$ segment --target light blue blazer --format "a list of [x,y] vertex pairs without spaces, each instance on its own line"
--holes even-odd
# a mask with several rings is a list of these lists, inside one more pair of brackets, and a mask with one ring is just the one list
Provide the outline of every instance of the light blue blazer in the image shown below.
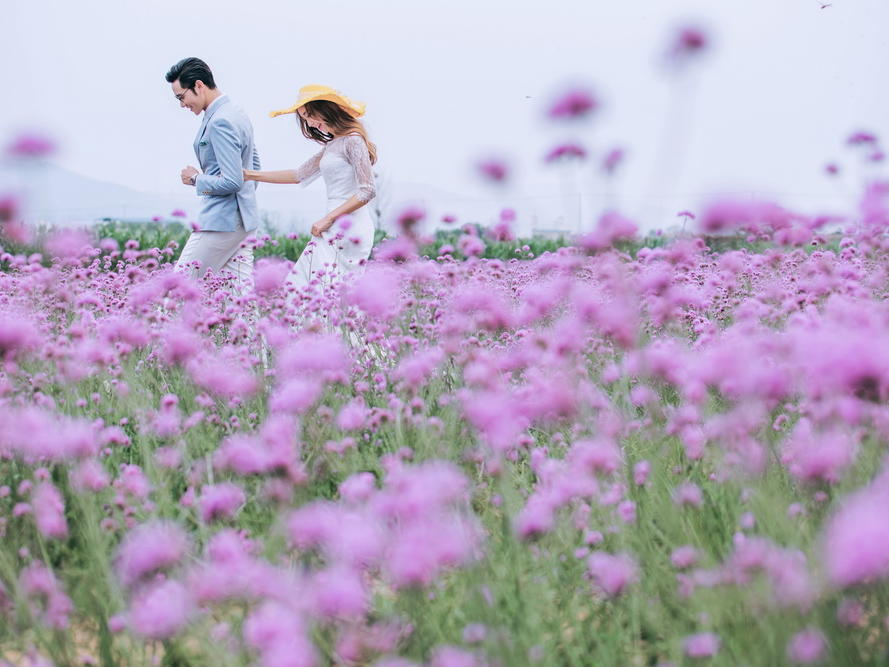
[[203,173],[198,175],[195,182],[196,191],[202,200],[202,207],[198,216],[198,223],[201,231],[236,231],[241,221],[247,232],[256,229],[260,222],[255,193],[257,182],[244,182],[242,169],[260,169],[260,163],[257,150],[254,145],[252,124],[244,112],[230,102],[226,96],[220,96],[204,112],[203,121],[194,143],[194,149]]

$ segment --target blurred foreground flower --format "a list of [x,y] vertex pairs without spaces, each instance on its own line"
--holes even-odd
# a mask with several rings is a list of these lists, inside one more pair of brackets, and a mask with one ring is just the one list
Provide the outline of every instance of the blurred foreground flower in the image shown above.
[[555,147],[548,152],[544,158],[545,162],[550,163],[564,160],[570,158],[582,159],[586,157],[587,153],[585,149],[578,144],[572,143],[567,143]]
[[721,642],[719,636],[713,633],[699,633],[685,638],[684,643],[684,651],[687,656],[691,658],[708,658],[714,656],[719,650]]
[[889,500],[889,491],[882,485],[876,484],[847,498],[829,522],[824,534],[823,555],[829,580],[837,587],[846,587],[889,577],[889,524],[886,520],[885,509]]
[[92,248],[91,237],[85,230],[79,229],[61,229],[51,234],[47,239],[45,245],[45,249],[51,257],[65,258],[82,256],[85,252]]
[[17,198],[10,195],[0,197],[0,239],[9,241],[20,244],[26,244],[31,242],[33,237],[30,230],[18,217],[20,213],[19,202]]
[[477,167],[482,177],[492,182],[499,183],[506,181],[509,176],[509,169],[507,164],[504,160],[496,158],[489,158],[478,163]]
[[587,567],[597,586],[607,597],[614,597],[625,591],[638,577],[638,569],[634,560],[627,554],[621,554],[613,555],[605,553],[595,553],[587,559]]
[[621,148],[612,148],[603,159],[601,166],[603,171],[607,174],[613,174],[621,163],[624,161],[625,155],[625,151]]
[[856,131],[847,138],[847,145],[874,145],[877,141],[876,135],[870,132],[864,131]]
[[549,109],[548,115],[551,119],[560,120],[568,120],[585,118],[597,110],[600,105],[597,99],[589,90],[583,89],[574,89],[568,91],[557,97]]
[[396,219],[396,225],[400,232],[414,238],[416,237],[416,227],[425,219],[426,215],[425,210],[418,206],[410,206],[402,210]]
[[262,258],[257,261],[254,272],[254,289],[257,294],[267,294],[276,290],[283,286],[291,268],[291,263],[276,257]]
[[594,231],[577,239],[578,246],[589,252],[601,251],[613,245],[616,241],[633,239],[638,231],[638,226],[632,221],[613,211],[609,211],[602,215]]
[[675,66],[683,66],[698,56],[709,47],[709,40],[706,34],[700,27],[694,26],[684,26],[677,31],[667,52],[667,62]]
[[26,158],[38,158],[45,157],[55,152],[56,146],[54,142],[45,135],[34,133],[21,134],[7,146],[7,154],[13,157]]
[[816,629],[812,628],[807,628],[792,637],[787,648],[787,655],[790,660],[799,664],[810,664],[820,661],[824,654],[826,646],[826,641],[822,633]]

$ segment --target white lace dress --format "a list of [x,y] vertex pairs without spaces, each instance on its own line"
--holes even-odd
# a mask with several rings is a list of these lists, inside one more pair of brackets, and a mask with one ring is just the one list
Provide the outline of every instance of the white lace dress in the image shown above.
[[[367,205],[341,218],[320,238],[313,237],[293,267],[287,281],[299,290],[314,281],[325,284],[362,266],[370,256],[374,237],[374,227]],[[374,179],[367,147],[361,135],[351,134],[332,139],[325,147],[296,170],[296,178],[304,186],[322,175],[327,190],[327,211],[332,211],[354,196],[363,202],[369,202],[375,195]]]

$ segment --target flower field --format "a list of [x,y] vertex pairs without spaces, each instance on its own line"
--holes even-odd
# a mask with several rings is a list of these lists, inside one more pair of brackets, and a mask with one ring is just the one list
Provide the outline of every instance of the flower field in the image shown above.
[[19,665],[354,665],[458,667],[474,665],[884,664],[889,646],[889,469],[885,452],[889,434],[889,238],[889,188],[870,187],[855,218],[832,247],[817,221],[765,204],[716,203],[697,220],[703,233],[741,230],[762,245],[718,253],[692,234],[628,253],[618,249],[636,236],[628,221],[610,214],[576,244],[520,260],[484,259],[475,241],[458,238],[469,259],[422,258],[409,232],[377,246],[374,260],[354,280],[297,293],[284,284],[290,262],[268,256],[257,261],[254,289],[237,295],[222,277],[193,283],[165,262],[176,251],[62,231],[47,238],[43,255],[4,252],[0,288],[0,641],[4,661]]

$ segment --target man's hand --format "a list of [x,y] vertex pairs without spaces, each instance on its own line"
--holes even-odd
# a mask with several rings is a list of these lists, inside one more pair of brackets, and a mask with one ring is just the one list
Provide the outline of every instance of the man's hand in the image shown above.
[[190,165],[181,170],[181,175],[182,183],[186,185],[194,185],[195,180],[196,176],[200,173],[197,169]]
[[311,235],[320,238],[322,233],[326,231],[332,227],[334,221],[328,218],[322,218],[322,219],[313,224],[311,230]]

